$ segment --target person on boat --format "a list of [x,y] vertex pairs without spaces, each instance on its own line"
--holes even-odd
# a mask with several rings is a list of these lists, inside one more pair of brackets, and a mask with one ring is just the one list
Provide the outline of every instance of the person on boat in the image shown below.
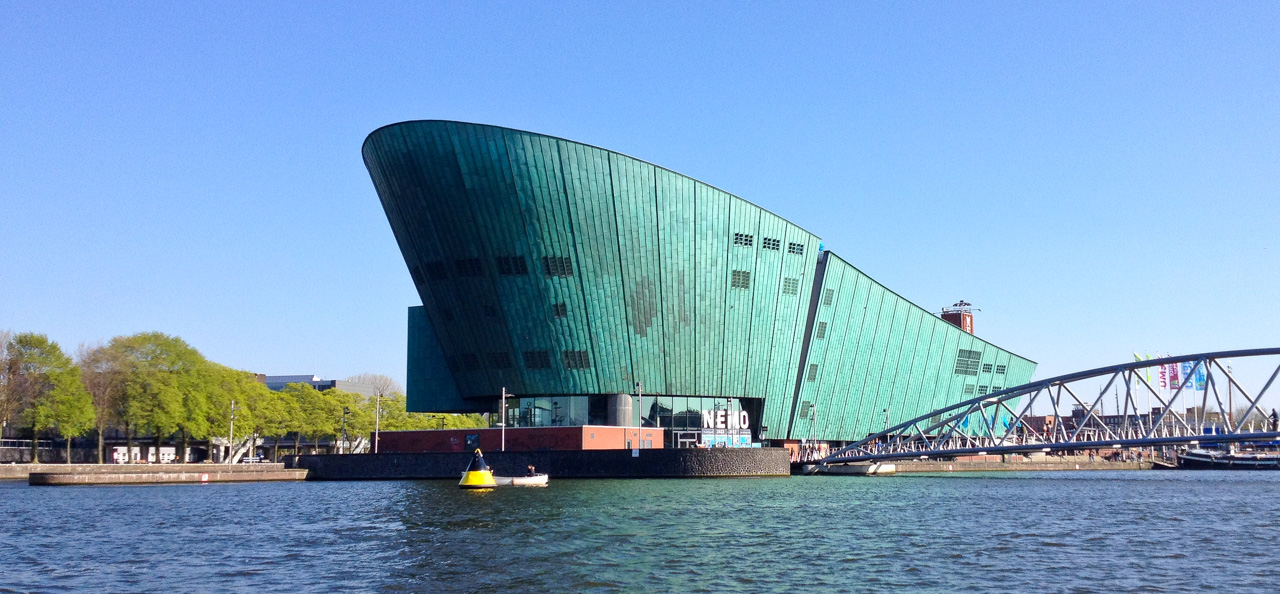
[[1271,412],[1269,423],[1270,425],[1270,431],[1273,432],[1280,431],[1280,415],[1274,407]]
[[530,477],[535,476],[536,472],[536,468],[532,465],[528,465],[527,468],[527,474],[526,476]]

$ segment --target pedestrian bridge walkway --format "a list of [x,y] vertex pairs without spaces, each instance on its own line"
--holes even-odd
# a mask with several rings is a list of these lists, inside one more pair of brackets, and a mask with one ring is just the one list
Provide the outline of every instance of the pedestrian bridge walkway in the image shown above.
[[[841,449],[816,462],[825,465],[903,460],[925,460],[982,455],[1095,451],[1097,455],[1134,448],[1155,450],[1235,443],[1263,443],[1280,441],[1280,421],[1272,410],[1261,407],[1261,401],[1280,374],[1280,347],[1215,352],[1130,362],[1037,381],[967,400],[920,416],[888,428]],[[1233,375],[1231,361],[1247,360],[1250,366],[1269,370],[1262,385],[1247,388]],[[1151,373],[1162,369],[1188,371],[1164,388],[1155,388]],[[1117,402],[1115,414],[1102,415],[1103,401],[1110,397]],[[1151,402],[1144,412],[1138,409],[1142,401]]]

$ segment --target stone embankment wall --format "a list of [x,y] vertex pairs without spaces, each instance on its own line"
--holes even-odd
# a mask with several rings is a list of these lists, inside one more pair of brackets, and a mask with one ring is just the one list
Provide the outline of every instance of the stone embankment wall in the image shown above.
[[[553,478],[662,478],[790,476],[788,451],[780,448],[716,448],[712,449],[642,449],[635,458],[631,450],[506,452],[494,451],[484,453],[485,460],[497,476],[522,476],[530,464]],[[309,469],[309,480],[449,479],[458,479],[472,458],[472,453],[409,453],[299,456],[286,458],[287,466]]]
[[83,474],[125,474],[148,473],[172,473],[255,472],[284,470],[285,466],[281,463],[265,463],[248,465],[198,464],[12,464],[0,464],[0,480],[9,479],[27,480],[31,473]]
[[[304,481],[308,471],[297,469],[284,469],[281,464],[263,465],[188,465],[157,465],[144,469],[117,470],[113,472],[32,472],[29,477],[29,485],[58,486],[85,485],[154,484],[283,481]],[[258,466],[275,466],[273,468]],[[125,465],[112,465],[118,467]]]

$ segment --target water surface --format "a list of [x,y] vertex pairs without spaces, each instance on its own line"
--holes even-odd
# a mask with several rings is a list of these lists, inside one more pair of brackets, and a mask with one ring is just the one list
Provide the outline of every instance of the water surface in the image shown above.
[[467,492],[448,481],[268,483],[162,486],[40,488],[0,480],[0,590],[195,591],[411,591],[590,590],[724,591],[825,590],[951,592],[957,590],[1100,592],[1278,591],[1280,560],[1275,541],[1280,524],[1280,473],[1216,472],[1005,472],[930,476],[683,480],[553,480],[549,488]]

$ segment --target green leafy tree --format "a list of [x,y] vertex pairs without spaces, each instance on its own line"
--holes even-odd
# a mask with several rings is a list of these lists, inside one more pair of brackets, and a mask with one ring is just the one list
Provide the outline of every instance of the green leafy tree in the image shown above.
[[12,339],[12,333],[7,331],[0,331],[0,426],[4,426],[15,422],[20,411],[16,395],[12,389],[12,378],[16,377],[17,369],[17,359],[10,357],[9,347]]
[[269,390],[265,385],[255,382],[257,388],[249,388],[246,400],[246,406],[253,439],[270,436],[275,438],[274,445],[273,460],[278,458],[278,448],[279,438],[287,432],[288,417],[293,407],[288,406],[293,400],[282,393]]
[[[206,383],[207,405],[206,418],[209,422],[210,436],[229,436],[233,442],[229,444],[228,461],[235,450],[238,439],[251,438],[255,435],[255,414],[261,407],[255,404],[256,400],[269,390],[251,373],[226,367],[218,364],[211,364],[211,379]],[[232,402],[235,406],[235,435],[230,435]]]
[[300,425],[303,429],[302,433],[312,439],[314,447],[318,448],[320,438],[326,436],[336,436],[340,431],[343,404],[340,399],[336,398],[332,389],[322,392],[307,384],[288,384],[296,387],[302,419]]
[[109,346],[99,345],[89,347],[83,345],[79,348],[77,358],[84,385],[91,395],[96,416],[97,450],[98,463],[102,464],[105,460],[104,436],[106,429],[121,422],[125,413],[125,384],[128,374],[129,361],[120,349]]
[[208,418],[206,359],[181,339],[156,332],[149,332],[113,339],[112,346],[121,350],[129,360],[129,372],[125,384],[125,420],[136,428],[145,427],[151,430],[157,451],[163,438],[181,429],[207,430],[202,420]]
[[309,434],[310,428],[306,411],[311,406],[310,399],[319,398],[319,393],[311,384],[301,383],[287,384],[280,392],[285,406],[289,412],[284,427],[287,434],[292,434],[294,439],[293,452],[295,456],[300,454],[300,443],[303,435]]
[[331,411],[336,412],[337,418],[333,435],[336,444],[341,438],[345,443],[342,453],[349,453],[349,437],[363,435],[372,431],[374,423],[373,408],[372,400],[361,394],[330,388],[321,393],[336,406]]
[[80,436],[93,427],[94,419],[92,398],[81,381],[80,370],[57,344],[44,335],[31,333],[21,333],[12,337],[6,349],[10,358],[10,388],[22,409],[23,421],[32,429],[32,462],[38,462],[37,438],[42,431],[57,430],[67,441],[67,461],[70,462],[70,439]]
[[347,381],[362,384],[372,392],[367,398],[367,402],[362,402],[362,411],[367,409],[369,417],[373,419],[373,425],[369,428],[371,435],[371,451],[377,451],[378,431],[387,430],[382,424],[386,418],[387,411],[383,408],[386,404],[386,400],[395,394],[403,391],[399,384],[393,379],[385,375],[369,373],[363,373],[347,378]]

